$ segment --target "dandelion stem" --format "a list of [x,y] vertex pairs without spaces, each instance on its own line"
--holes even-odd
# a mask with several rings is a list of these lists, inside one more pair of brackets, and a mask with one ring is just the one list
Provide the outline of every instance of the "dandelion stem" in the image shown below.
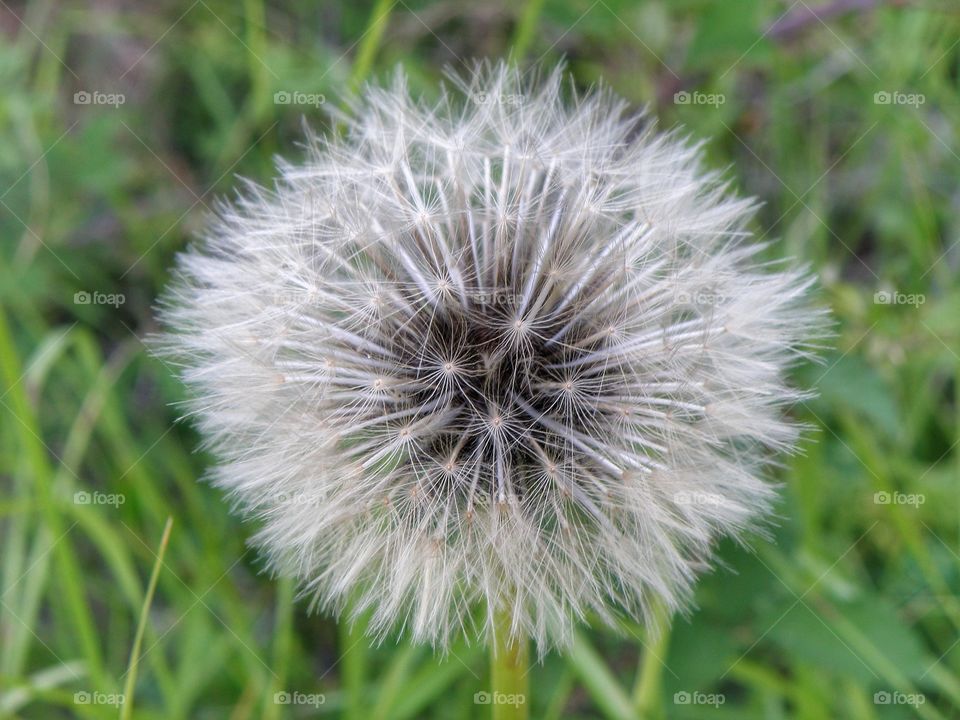
[[529,646],[528,639],[520,633],[511,633],[512,615],[509,604],[506,608],[496,611],[494,622],[494,636],[491,651],[491,689],[490,700],[493,720],[524,720],[528,719],[529,683]]
[[349,609],[340,623],[340,643],[342,680],[345,693],[345,701],[344,716],[345,720],[357,720],[364,717],[364,687],[366,680],[366,671],[368,642],[365,635],[366,616],[353,616]]
[[653,610],[659,630],[648,637],[633,694],[637,717],[642,718],[654,717],[658,711],[657,704],[661,694],[662,671],[665,666],[666,656],[668,651],[671,627],[670,614],[661,602],[655,602]]

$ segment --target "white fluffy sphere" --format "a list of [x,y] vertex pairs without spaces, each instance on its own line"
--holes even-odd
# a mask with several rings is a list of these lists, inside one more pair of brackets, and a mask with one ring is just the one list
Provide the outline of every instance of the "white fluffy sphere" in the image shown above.
[[745,226],[754,208],[701,168],[699,150],[674,134],[662,134],[606,91],[566,98],[560,72],[537,83],[502,65],[482,68],[429,104],[411,98],[401,74],[390,88],[370,88],[342,117],[343,136],[311,137],[304,162],[283,165],[273,190],[251,185],[219,214],[200,244],[181,255],[177,275],[163,307],[167,351],[182,362],[199,428],[219,460],[212,479],[263,525],[256,538],[275,570],[298,577],[303,591],[325,607],[371,612],[374,632],[401,626],[443,648],[462,630],[490,633],[492,612],[508,603],[517,631],[531,635],[542,648],[568,641],[575,619],[647,614],[653,600],[680,608],[719,536],[738,536],[767,510],[774,493],[761,476],[773,453],[793,448],[798,430],[783,414],[802,395],[785,384],[785,372],[822,326],[823,316],[804,300],[811,282],[804,272],[762,262]]

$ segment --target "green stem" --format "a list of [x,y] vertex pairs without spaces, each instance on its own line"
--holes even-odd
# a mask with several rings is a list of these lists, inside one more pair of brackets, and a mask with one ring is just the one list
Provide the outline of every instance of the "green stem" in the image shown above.
[[367,716],[369,709],[366,705],[364,690],[366,683],[368,642],[365,631],[366,627],[366,616],[356,617],[352,614],[352,602],[343,614],[339,623],[342,683],[345,696],[343,716],[345,720],[360,720]]
[[658,716],[661,691],[662,672],[665,665],[669,644],[671,625],[669,612],[659,602],[654,609],[655,622],[657,626],[657,634],[648,632],[642,660],[633,694],[633,699],[638,717],[647,720]]
[[493,720],[526,720],[529,715],[529,644],[526,637],[511,632],[512,616],[508,608],[496,611],[494,622],[494,634],[491,655],[491,692],[489,697]]

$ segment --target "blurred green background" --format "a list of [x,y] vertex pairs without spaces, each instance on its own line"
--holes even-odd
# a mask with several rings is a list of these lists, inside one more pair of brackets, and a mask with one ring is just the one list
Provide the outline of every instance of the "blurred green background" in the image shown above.
[[331,127],[324,107],[401,63],[417,93],[434,94],[444,64],[459,70],[470,58],[506,56],[550,66],[564,59],[582,87],[600,78],[669,127],[683,124],[740,190],[763,200],[756,235],[777,241],[772,252],[812,263],[836,319],[836,336],[822,366],[799,368],[797,382],[818,386],[819,397],[792,410],[814,427],[800,456],[786,460],[775,540],[720,546],[720,566],[699,584],[695,609],[658,640],[636,627],[584,629],[569,654],[551,654],[531,671],[533,718],[960,718],[960,450],[957,446],[960,415],[960,136],[960,6],[955,1],[787,0],[600,0],[292,2],[253,0],[30,2],[1,1],[0,10],[0,538],[0,718],[482,718],[490,711],[473,696],[488,686],[484,649],[460,644],[444,660],[401,639],[375,647],[328,617],[308,614],[288,581],[269,579],[245,542],[254,529],[231,515],[219,492],[197,481],[210,461],[189,424],[175,424],[183,391],[168,366],[147,356],[142,338],[156,329],[152,308],[173,259],[200,227],[216,196],[230,193],[238,174],[269,183],[275,154],[297,158],[302,118],[318,130]]

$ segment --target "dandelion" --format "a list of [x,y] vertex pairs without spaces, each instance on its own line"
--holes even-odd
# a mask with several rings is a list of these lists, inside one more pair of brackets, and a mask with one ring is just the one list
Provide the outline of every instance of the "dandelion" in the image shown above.
[[211,476],[261,528],[255,538],[275,571],[297,577],[305,595],[325,609],[369,615],[370,632],[381,635],[398,627],[443,649],[461,632],[533,639],[540,650],[569,643],[575,623],[588,616],[612,623],[620,612],[650,621],[653,608],[682,609],[717,540],[758,527],[775,494],[763,477],[775,454],[794,449],[798,428],[783,411],[805,396],[784,380],[788,366],[809,353],[823,318],[806,300],[812,280],[804,270],[765,261],[746,227],[756,203],[735,196],[717,174],[702,169],[700,149],[676,133],[661,133],[605,89],[577,96],[558,71],[538,81],[499,64],[453,80],[434,104],[411,98],[401,73],[388,88],[370,88],[341,114],[342,136],[310,136],[302,164],[281,163],[273,190],[249,184],[233,203],[222,205],[202,242],[180,256],[177,278],[165,300],[166,351],[182,361],[184,380],[194,389],[193,414],[218,463]]

